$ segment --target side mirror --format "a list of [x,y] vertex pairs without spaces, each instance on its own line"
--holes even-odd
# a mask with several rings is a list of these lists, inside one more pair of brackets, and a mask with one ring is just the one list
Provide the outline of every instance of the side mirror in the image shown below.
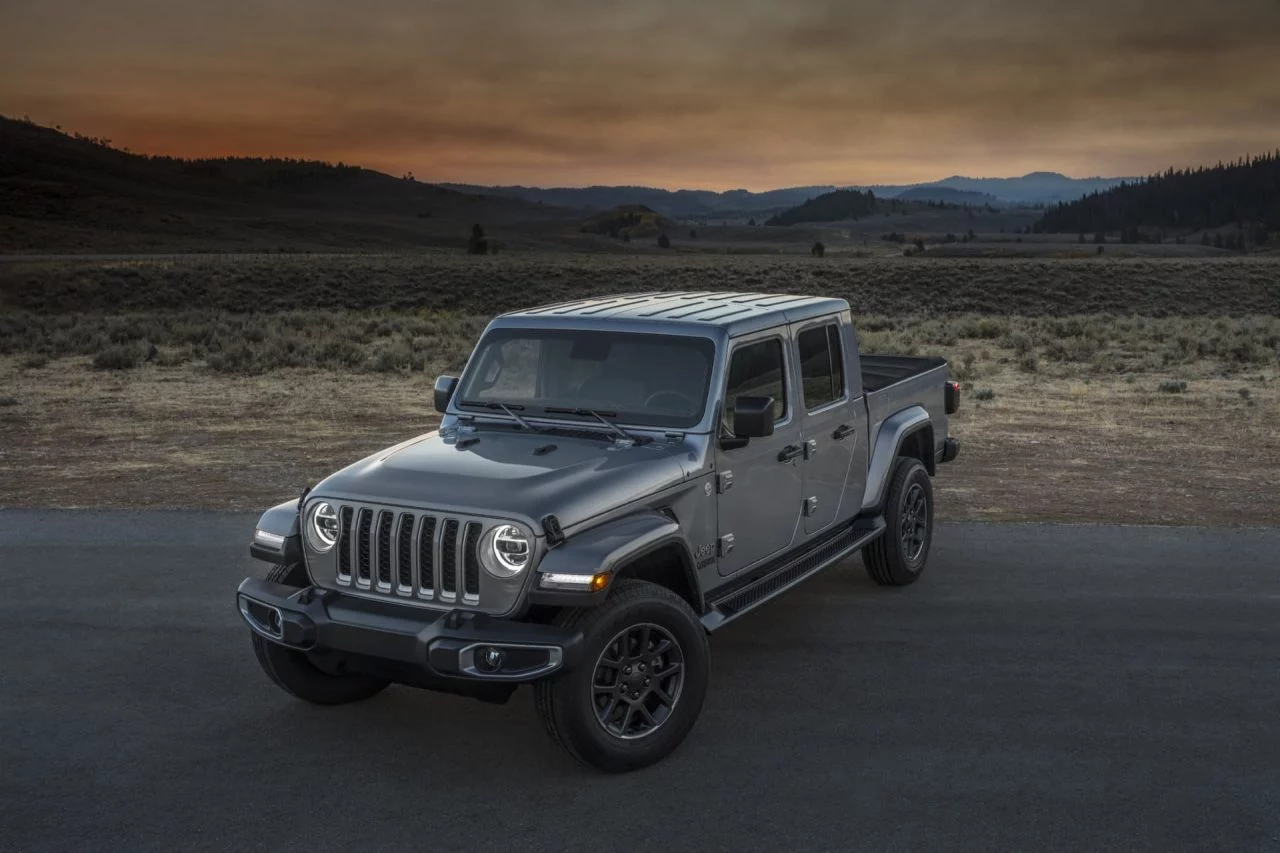
[[744,439],[766,437],[772,435],[775,427],[774,410],[774,399],[769,396],[737,396],[734,402],[734,425],[733,430],[735,438]]
[[434,408],[441,413],[445,412],[458,383],[458,377],[446,375],[441,375],[436,380],[434,386]]

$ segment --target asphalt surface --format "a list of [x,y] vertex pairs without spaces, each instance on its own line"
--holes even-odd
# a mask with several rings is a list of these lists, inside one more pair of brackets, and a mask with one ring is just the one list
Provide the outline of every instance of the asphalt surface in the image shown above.
[[663,764],[628,776],[604,776],[579,767],[547,743],[524,690],[503,707],[396,687],[361,705],[323,710],[287,698],[259,672],[233,604],[233,588],[245,574],[262,572],[244,553],[253,517],[205,513],[0,512],[0,850],[471,851],[740,850],[1280,851],[1280,531],[1021,525],[946,525],[939,529],[930,566],[920,584],[899,591],[874,588],[855,558],[712,638],[713,681],[701,720],[686,744]]

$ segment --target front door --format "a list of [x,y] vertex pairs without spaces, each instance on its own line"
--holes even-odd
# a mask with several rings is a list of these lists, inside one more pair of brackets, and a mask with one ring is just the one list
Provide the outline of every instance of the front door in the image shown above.
[[719,571],[726,576],[758,564],[790,547],[796,540],[800,511],[803,455],[799,419],[792,398],[788,366],[791,350],[788,330],[773,330],[733,341],[724,396],[721,435],[732,435],[734,400],[739,396],[769,396],[775,400],[775,430],[772,436],[750,439],[744,447],[716,451],[718,498]]
[[849,518],[859,511],[865,481],[866,448],[858,437],[866,434],[866,414],[861,399],[854,399],[849,384],[860,386],[855,376],[851,384],[847,375],[845,353],[846,347],[838,317],[829,317],[793,328],[798,350],[801,392],[798,396],[804,411],[800,422],[805,451],[802,498],[805,536],[820,533],[839,518]]

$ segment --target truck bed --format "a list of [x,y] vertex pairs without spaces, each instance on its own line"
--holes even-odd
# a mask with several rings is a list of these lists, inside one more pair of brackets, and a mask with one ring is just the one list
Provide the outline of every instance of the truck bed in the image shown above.
[[889,386],[946,365],[946,360],[940,357],[916,357],[906,356],[861,354],[861,371],[863,390],[868,393],[879,391]]

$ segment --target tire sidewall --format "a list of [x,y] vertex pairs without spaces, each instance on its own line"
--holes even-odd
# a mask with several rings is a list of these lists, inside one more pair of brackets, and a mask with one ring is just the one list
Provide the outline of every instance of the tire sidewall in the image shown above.
[[[904,458],[898,463],[887,503],[887,518],[886,543],[891,572],[908,576],[913,579],[921,574],[926,566],[931,549],[934,520],[934,507],[931,477],[921,462],[912,458]],[[921,486],[924,492],[927,520],[924,545],[916,560],[909,562],[900,537],[900,523],[903,510],[902,502],[909,489],[917,483]]]
[[[652,763],[670,753],[686,738],[699,716],[709,676],[709,654],[704,630],[690,610],[680,602],[658,597],[644,597],[623,602],[584,628],[582,664],[556,681],[558,729],[572,741],[575,751],[590,763],[608,769],[632,769]],[[648,622],[658,624],[670,632],[680,647],[685,669],[681,691],[670,717],[655,732],[633,740],[623,739],[610,734],[600,725],[596,715],[592,692],[596,663],[606,644],[627,627]]]

